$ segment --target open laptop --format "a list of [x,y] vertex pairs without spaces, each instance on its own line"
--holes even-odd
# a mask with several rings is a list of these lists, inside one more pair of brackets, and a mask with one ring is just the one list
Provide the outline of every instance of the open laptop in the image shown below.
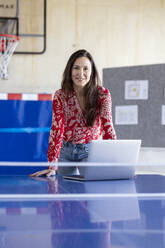
[[135,173],[135,167],[137,163],[140,149],[141,145],[141,140],[99,140],[97,141],[92,141],[89,151],[88,162],[87,160],[86,164],[80,162],[78,165],[80,175],[70,175],[62,176],[66,179],[86,181],[95,180],[101,180],[124,179],[130,179],[134,177]]

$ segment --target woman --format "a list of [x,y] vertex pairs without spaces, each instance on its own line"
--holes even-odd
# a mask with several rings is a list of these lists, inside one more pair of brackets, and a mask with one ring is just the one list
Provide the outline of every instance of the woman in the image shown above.
[[[78,50],[70,56],[63,74],[61,89],[56,91],[53,100],[53,108],[52,125],[50,133],[48,152],[47,150],[48,161],[50,164],[49,169],[32,174],[32,176],[37,176],[44,175],[48,176],[55,175],[55,171],[56,167],[53,165],[57,162],[81,161],[86,161],[90,144],[92,140],[96,140],[102,135],[102,139],[116,139],[116,134],[112,123],[111,104],[111,97],[109,91],[101,86],[99,86],[99,76],[93,59],[89,52],[85,50]],[[59,167],[58,170],[59,174],[76,174],[76,168],[72,166],[70,167]]]

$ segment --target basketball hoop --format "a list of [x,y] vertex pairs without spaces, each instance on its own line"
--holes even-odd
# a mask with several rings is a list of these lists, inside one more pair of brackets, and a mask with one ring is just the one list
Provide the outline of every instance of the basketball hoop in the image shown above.
[[20,40],[20,37],[15,35],[5,34],[0,34],[0,78],[4,79],[8,79],[8,66],[11,58]]

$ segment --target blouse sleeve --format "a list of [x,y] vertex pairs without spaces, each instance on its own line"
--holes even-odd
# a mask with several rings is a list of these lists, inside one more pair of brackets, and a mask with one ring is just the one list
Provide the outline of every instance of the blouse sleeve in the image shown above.
[[53,107],[52,120],[52,124],[50,133],[49,138],[49,144],[47,153],[48,161],[49,163],[53,162],[53,163],[58,161],[59,156],[62,144],[64,129],[64,115],[63,111],[62,102],[60,97],[56,92],[53,101]]
[[112,116],[111,107],[112,109],[112,104],[110,92],[106,89],[102,88],[105,90],[103,91],[100,97],[100,113],[101,121],[102,131],[103,139],[117,139],[116,133],[114,127],[113,128]]

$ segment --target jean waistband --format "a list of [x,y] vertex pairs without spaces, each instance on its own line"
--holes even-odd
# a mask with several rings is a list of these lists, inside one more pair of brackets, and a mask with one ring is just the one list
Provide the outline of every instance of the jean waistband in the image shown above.
[[91,143],[81,144],[74,144],[70,142],[63,141],[63,145],[69,147],[74,147],[72,148],[78,147],[83,148],[89,145]]

